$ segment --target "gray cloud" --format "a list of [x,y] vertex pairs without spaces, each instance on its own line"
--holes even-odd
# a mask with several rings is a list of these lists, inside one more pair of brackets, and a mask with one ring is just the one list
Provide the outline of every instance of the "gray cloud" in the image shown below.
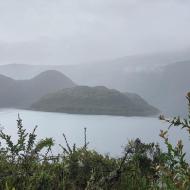
[[85,62],[111,58],[134,54],[161,51],[169,51],[175,49],[190,47],[190,1],[186,0],[95,0],[53,0],[35,0],[31,1],[27,0],[0,0],[0,63],[15,62],[46,63],[60,63],[58,64]]

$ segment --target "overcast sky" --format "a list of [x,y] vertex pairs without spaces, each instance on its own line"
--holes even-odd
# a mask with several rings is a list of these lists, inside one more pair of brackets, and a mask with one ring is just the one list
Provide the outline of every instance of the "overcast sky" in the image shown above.
[[73,64],[108,59],[130,55],[164,51],[171,51],[177,49],[183,49],[190,48],[190,0],[0,0],[0,64],[10,63],[14,62],[18,63],[47,64]]

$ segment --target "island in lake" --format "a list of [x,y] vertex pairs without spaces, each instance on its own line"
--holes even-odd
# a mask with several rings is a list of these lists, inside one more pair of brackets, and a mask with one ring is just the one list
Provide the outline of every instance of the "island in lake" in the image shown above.
[[46,95],[32,105],[30,109],[39,111],[58,112],[77,114],[86,114],[105,115],[109,115],[132,116],[146,116],[155,115],[159,113],[158,109],[150,105],[137,94],[129,93],[122,93],[118,91],[113,89],[109,89],[103,86],[90,87],[86,86],[77,86],[65,89]]
[[39,74],[31,79],[25,80],[15,80],[0,74],[0,108],[7,108],[28,109],[52,112],[58,112],[78,114],[112,115],[129,116],[148,116],[158,114],[158,109],[150,105],[142,98],[139,95],[131,93],[123,93],[117,90],[112,89],[102,86],[91,87],[87,86],[79,86],[69,78],[60,72],[52,70],[48,70]]

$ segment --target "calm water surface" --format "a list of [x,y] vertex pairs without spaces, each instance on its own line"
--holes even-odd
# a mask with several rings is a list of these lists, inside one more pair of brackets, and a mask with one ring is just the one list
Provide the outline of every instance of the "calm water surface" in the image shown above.
[[[28,131],[32,131],[34,126],[38,125],[37,132],[38,138],[49,137],[54,137],[56,145],[53,151],[58,152],[60,149],[58,144],[64,144],[64,140],[61,133],[65,133],[68,139],[71,144],[76,143],[77,146],[83,145],[84,139],[84,127],[88,128],[87,129],[87,139],[90,143],[88,147],[93,148],[102,153],[108,153],[114,156],[118,156],[122,154],[123,145],[127,144],[127,140],[138,138],[145,142],[159,142],[164,150],[165,148],[159,135],[160,128],[161,129],[165,130],[168,126],[168,124],[155,118],[143,117],[128,117],[108,116],[86,115],[79,115],[59,113],[39,112],[22,110],[8,109],[2,109],[0,112],[0,124],[4,129],[4,131],[12,135],[14,140],[16,140],[16,121],[18,112],[23,120],[23,125]],[[174,143],[176,143],[178,139],[184,139],[185,148],[189,153],[188,146],[188,137],[185,133],[180,130],[176,129],[171,129],[169,139]]]

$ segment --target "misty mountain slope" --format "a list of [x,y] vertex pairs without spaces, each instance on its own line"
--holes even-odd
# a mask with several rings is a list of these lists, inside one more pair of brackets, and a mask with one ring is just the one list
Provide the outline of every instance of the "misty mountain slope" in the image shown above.
[[122,78],[118,79],[123,90],[126,89],[137,93],[147,100],[150,103],[157,106],[163,113],[170,115],[182,115],[184,116],[187,110],[186,105],[186,101],[185,97],[186,93],[190,90],[190,77],[189,73],[190,69],[190,61],[186,61],[184,62],[180,62],[165,66],[159,68],[154,71],[150,72],[146,72],[146,71],[138,73],[136,72],[131,73]]
[[11,90],[16,83],[15,80],[12,79],[8,77],[1,75],[0,76],[0,107],[6,107],[6,106],[8,102],[9,99],[11,104],[11,100],[10,98],[11,96],[13,97],[12,93],[11,95],[10,93],[10,88]]
[[190,76],[188,72],[190,69],[190,50],[188,49],[183,52],[164,53],[136,56],[123,57],[118,59],[91,64],[71,65],[34,65],[4,65],[0,66],[0,73],[6,74],[8,76],[19,78],[23,78],[33,76],[42,71],[50,69],[54,69],[65,74],[81,85],[94,86],[105,86],[109,88],[117,89],[124,92],[126,91],[133,92],[138,94],[149,102],[157,107],[164,113],[170,115],[184,115],[186,112],[185,96],[186,92],[190,90]]
[[[73,78],[82,84],[93,86],[98,85],[103,85],[109,88],[114,88],[124,92],[126,91],[133,92],[137,93],[153,105],[157,107],[164,113],[170,115],[180,115],[184,116],[186,112],[186,101],[185,97],[186,93],[190,90],[190,60],[171,63],[169,64],[151,64],[151,62],[142,64],[143,65],[137,64],[136,66],[127,64],[120,60],[120,64],[115,63],[101,65],[97,66],[93,65],[89,68],[85,68],[78,74],[76,78],[74,76]],[[80,73],[84,73],[84,75],[80,75]],[[67,74],[69,75],[69,71]]]
[[136,107],[141,106],[139,107],[144,107],[145,109],[149,107],[150,106],[148,102],[146,101],[140,96],[138,94],[126,92],[127,93],[123,93],[132,101],[133,101],[133,102],[135,106]]
[[[47,93],[47,91],[52,92],[53,92],[56,90],[58,90],[64,88],[69,88],[75,86],[74,82],[62,73],[54,70],[49,70],[41,73],[35,77],[30,80],[28,80],[28,84],[27,85],[30,85],[27,87],[32,89],[33,87],[37,88],[37,93]],[[25,81],[20,81],[23,83],[25,83]]]
[[93,87],[81,86],[77,86],[69,89],[65,89],[55,93],[47,95],[42,98],[30,107],[35,110],[55,112],[75,113],[78,114],[87,114],[108,115],[134,116],[146,116],[158,114],[158,110],[144,101],[139,96],[131,94],[124,94],[116,90],[111,89],[101,86]]
[[[11,86],[15,81],[12,79],[6,76],[0,74],[0,88],[2,88],[4,86],[4,90],[9,88],[9,86]],[[5,87],[4,85],[5,83],[6,85]]]
[[[157,53],[153,53],[138,55],[127,56],[103,61],[96,62],[89,64],[80,64],[76,62],[77,65],[64,65],[68,63],[66,62],[62,63],[58,62],[54,63],[54,61],[52,65],[26,65],[29,63],[23,64],[12,64],[0,65],[0,74],[2,74],[18,80],[29,79],[39,74],[44,71],[49,70],[56,70],[62,72],[71,78],[75,81],[77,81],[82,84],[91,85],[96,85],[98,80],[98,76],[100,82],[105,79],[105,72],[108,78],[108,83],[111,75],[117,74],[117,72],[122,73],[122,72],[127,73],[139,71],[153,71],[161,66],[183,61],[190,60],[190,48],[186,50],[176,51]],[[85,78],[88,77],[88,71],[93,77],[89,78],[89,84],[87,79]]]
[[18,108],[26,107],[30,106],[31,103],[37,100],[46,94],[54,92],[64,88],[67,88],[75,86],[74,82],[60,72],[51,70],[52,71],[46,71],[33,78],[29,80],[16,80],[10,79],[4,76],[0,76],[0,86],[1,90],[0,95],[0,107],[20,107]]
[[148,93],[143,89],[144,90],[141,89],[142,93],[139,94],[144,94],[151,103],[156,103],[153,105],[159,105],[159,108],[163,110],[163,112],[179,115],[185,115],[186,112],[187,114],[187,106],[186,99],[185,97],[188,91],[190,91],[190,61],[186,61],[184,62],[179,62],[175,64],[171,65],[169,65],[159,74],[160,76],[159,80],[151,81],[150,80],[148,84],[149,85],[149,89],[147,85],[147,90],[150,89]]

